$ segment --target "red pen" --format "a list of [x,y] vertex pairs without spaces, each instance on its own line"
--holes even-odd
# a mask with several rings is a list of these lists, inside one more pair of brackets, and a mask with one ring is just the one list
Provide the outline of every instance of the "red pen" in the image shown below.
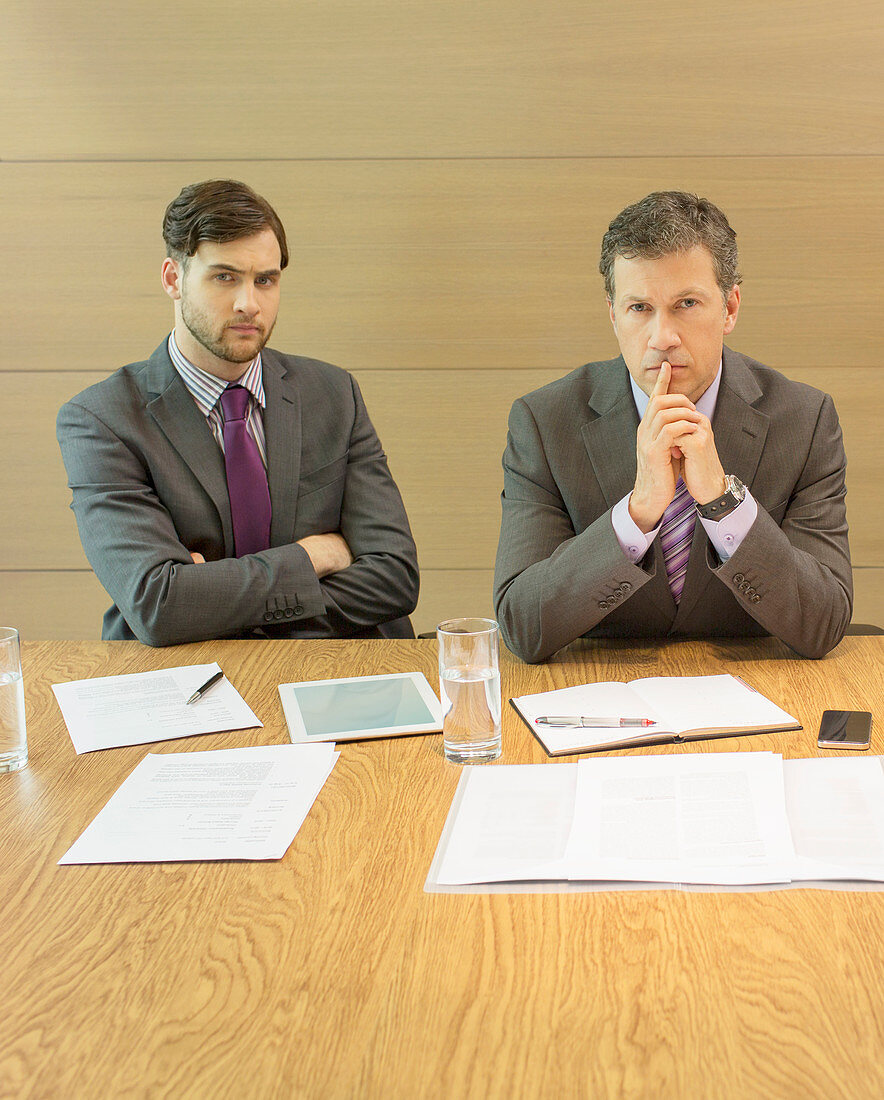
[[607,728],[628,727],[648,727],[656,725],[656,721],[646,718],[616,717],[555,716],[542,716],[535,719],[535,723],[553,726],[578,727],[603,727]]

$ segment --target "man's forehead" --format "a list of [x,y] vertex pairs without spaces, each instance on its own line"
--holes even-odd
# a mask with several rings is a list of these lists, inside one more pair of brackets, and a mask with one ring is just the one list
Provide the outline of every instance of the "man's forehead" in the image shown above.
[[613,277],[615,293],[618,298],[629,297],[643,297],[650,293],[680,294],[688,292],[715,291],[718,286],[712,255],[705,246],[696,246],[690,249],[665,254],[659,257],[642,257],[626,258],[619,255],[614,258]]
[[278,240],[272,230],[266,229],[257,233],[224,242],[205,240],[200,241],[193,257],[206,266],[217,266],[228,267],[240,270],[279,270],[281,263],[281,252]]

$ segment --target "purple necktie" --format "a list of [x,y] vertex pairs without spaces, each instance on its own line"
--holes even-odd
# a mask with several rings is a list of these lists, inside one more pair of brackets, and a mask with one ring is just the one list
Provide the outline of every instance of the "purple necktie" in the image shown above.
[[677,605],[683,591],[692,538],[696,517],[694,502],[683,481],[678,479],[675,496],[664,513],[660,533],[661,544],[670,587],[674,599]]
[[220,400],[224,414],[223,433],[226,474],[233,526],[235,551],[237,558],[269,548],[271,505],[266,473],[257,444],[247,430],[246,418],[249,402],[249,391],[240,385],[231,385],[221,393]]

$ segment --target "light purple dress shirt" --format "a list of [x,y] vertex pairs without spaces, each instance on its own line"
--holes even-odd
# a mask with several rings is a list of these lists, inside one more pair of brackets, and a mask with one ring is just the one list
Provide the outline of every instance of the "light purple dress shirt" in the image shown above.
[[[727,561],[738,548],[755,521],[757,514],[757,504],[747,489],[746,498],[730,513],[719,521],[700,519],[721,562]],[[646,534],[638,528],[627,510],[631,491],[612,508],[612,523],[615,534],[624,552],[633,563],[638,563],[644,556],[659,533],[662,521],[651,531]],[[722,371],[720,366],[715,378],[696,404],[697,410],[712,420],[716,405]],[[650,399],[630,377],[633,395],[639,417],[643,417]]]

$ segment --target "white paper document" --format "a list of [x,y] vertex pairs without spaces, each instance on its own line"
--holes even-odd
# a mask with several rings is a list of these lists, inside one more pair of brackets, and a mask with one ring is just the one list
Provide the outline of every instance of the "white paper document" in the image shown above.
[[758,884],[789,880],[794,855],[783,795],[783,759],[776,753],[754,752],[656,755],[585,760],[577,763],[577,796],[567,858],[570,879],[657,881],[720,884]]
[[77,754],[96,750],[155,742],[208,733],[264,726],[230,682],[224,677],[193,704],[185,701],[220,668],[217,663],[172,668],[143,673],[88,679],[51,685]]
[[833,757],[788,760],[784,762],[786,804],[796,853],[796,877],[805,880],[831,879],[884,881],[884,771],[879,757],[848,758]]
[[564,858],[573,817],[576,782],[576,765],[514,765],[502,767],[465,766],[452,812],[455,816],[439,870],[440,881],[451,884],[503,881],[553,880],[568,878]]
[[148,754],[131,773],[67,853],[58,861],[60,865],[94,863],[279,859],[284,855],[338,758],[333,743],[300,746],[281,745],[187,753]]
[[584,884],[589,883],[741,887],[831,882],[884,883],[884,771],[881,757],[786,759],[770,751],[636,756],[587,759],[574,764],[465,767],[426,883],[427,890],[502,883]]

